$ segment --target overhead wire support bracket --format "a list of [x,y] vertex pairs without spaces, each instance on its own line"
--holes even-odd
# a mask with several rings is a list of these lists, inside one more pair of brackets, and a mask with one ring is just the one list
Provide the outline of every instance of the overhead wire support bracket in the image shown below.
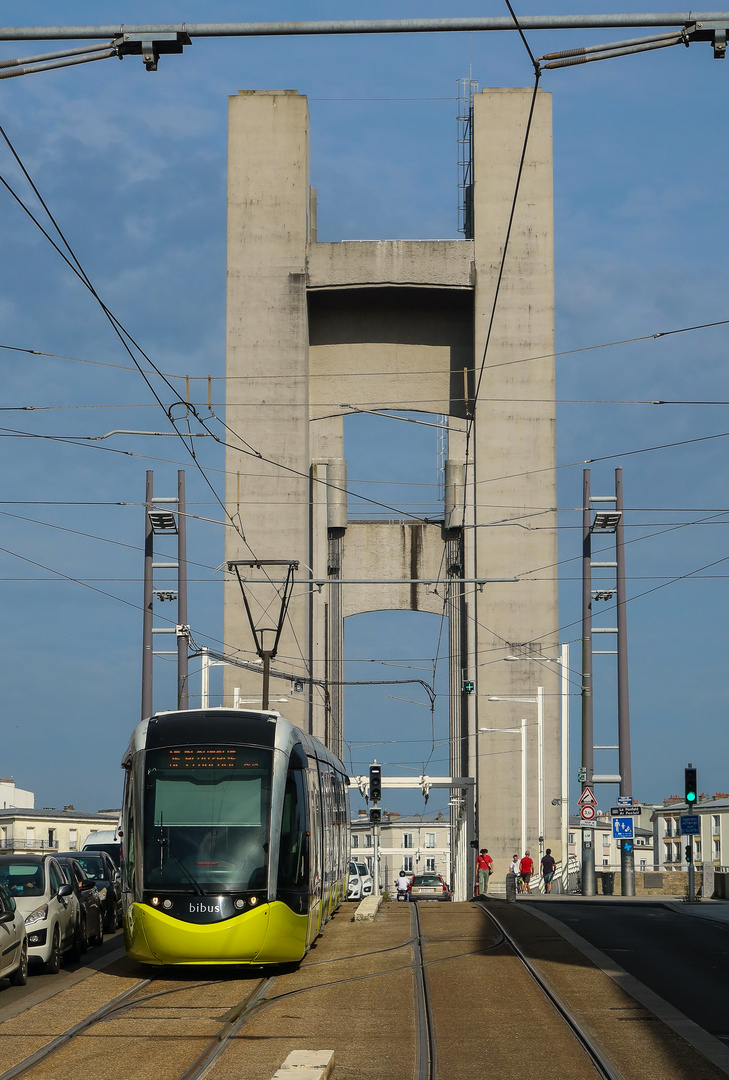
[[[270,663],[276,656],[294,583],[294,575],[299,566],[299,560],[234,560],[227,562],[227,570],[235,572],[241,591],[245,609],[255,644],[257,654],[263,663],[262,709],[267,710],[269,705]],[[250,606],[245,587],[246,579],[241,576],[240,567],[253,567],[260,569],[269,566],[287,566],[287,574],[279,594],[280,600],[278,620],[274,627],[257,627]],[[266,648],[264,636],[267,632],[274,634],[273,646]],[[262,584],[268,583],[275,588],[277,583],[269,579],[257,583]]]

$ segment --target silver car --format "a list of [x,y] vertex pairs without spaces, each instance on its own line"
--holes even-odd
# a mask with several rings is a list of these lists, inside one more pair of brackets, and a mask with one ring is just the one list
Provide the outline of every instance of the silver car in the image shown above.
[[72,886],[67,882],[57,861],[49,855],[19,854],[15,855],[0,855],[0,882],[12,896],[25,923],[29,959],[43,964],[47,973],[58,973],[63,957],[67,953],[73,959],[80,958],[82,947],[80,908]]
[[0,884],[0,978],[8,978],[12,985],[21,986],[26,985],[28,972],[28,950],[24,920],[22,915],[17,909],[15,901],[9,890]]

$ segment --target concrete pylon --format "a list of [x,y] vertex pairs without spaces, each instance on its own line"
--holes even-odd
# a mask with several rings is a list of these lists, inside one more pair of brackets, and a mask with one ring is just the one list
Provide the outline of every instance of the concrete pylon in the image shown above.
[[[227,529],[226,558],[298,559],[301,566],[276,666],[302,676],[304,693],[291,695],[289,683],[271,686],[271,699],[286,695],[285,715],[342,753],[342,623],[351,615],[382,609],[420,610],[440,615],[446,601],[451,655],[450,730],[451,774],[476,776],[478,838],[498,860],[512,856],[521,837],[521,740],[507,733],[479,734],[478,727],[515,728],[527,716],[527,836],[534,855],[538,849],[539,791],[544,793],[544,845],[559,853],[559,813],[550,802],[559,795],[558,672],[538,658],[557,656],[553,314],[551,132],[550,95],[538,94],[515,221],[478,402],[472,400],[481,362],[532,90],[486,90],[474,100],[474,240],[317,243],[316,198],[309,181],[308,102],[294,91],[242,92],[230,100],[228,268],[226,505],[239,515],[246,539]],[[343,497],[343,414],[333,403],[418,410],[449,416],[449,477],[465,476],[465,483],[445,507],[443,523],[349,521]],[[252,648],[236,582],[225,593],[225,649],[250,661]],[[488,701],[489,696],[536,698],[538,685],[544,687],[544,781],[540,788],[536,704]],[[228,702],[238,686],[245,701],[261,694],[257,674],[227,667],[223,687]],[[262,619],[274,595],[269,582],[254,586]],[[454,580],[435,595],[412,580],[445,576]],[[458,579],[513,577],[518,583],[459,586]],[[353,579],[403,579],[403,585],[347,584]],[[463,677],[476,683],[473,695],[463,692]],[[306,580],[328,581],[320,590]],[[467,449],[464,431],[474,423]],[[516,654],[523,662],[498,662]]]

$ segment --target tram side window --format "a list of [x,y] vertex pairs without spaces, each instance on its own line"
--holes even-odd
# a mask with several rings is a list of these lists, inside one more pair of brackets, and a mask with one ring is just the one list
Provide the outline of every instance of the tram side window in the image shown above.
[[304,775],[301,769],[289,769],[286,782],[281,830],[278,877],[278,887],[283,890],[305,886],[308,878],[306,834],[306,802],[304,788]]

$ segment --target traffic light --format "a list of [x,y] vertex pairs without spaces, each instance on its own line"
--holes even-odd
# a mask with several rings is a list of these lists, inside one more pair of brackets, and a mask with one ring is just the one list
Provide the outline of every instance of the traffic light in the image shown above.
[[381,820],[382,813],[380,808],[371,808],[369,812],[369,819],[371,824],[379,824]]
[[685,846],[685,859],[687,863],[691,863],[692,859],[691,858],[691,844]]
[[370,799],[373,803],[380,802],[382,795],[382,785],[381,766],[377,764],[372,764],[369,769],[369,795]]
[[690,766],[685,769],[685,800],[690,806],[696,803],[697,799],[697,771],[695,767]]

